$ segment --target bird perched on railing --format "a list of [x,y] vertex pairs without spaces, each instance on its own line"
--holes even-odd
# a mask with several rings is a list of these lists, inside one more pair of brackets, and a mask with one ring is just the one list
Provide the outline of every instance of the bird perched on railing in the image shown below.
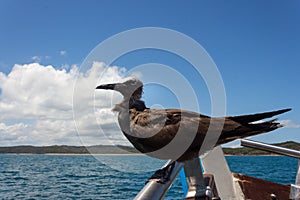
[[[141,99],[143,92],[143,83],[134,77],[122,83],[106,84],[97,86],[96,89],[114,90],[119,92],[124,96],[123,101],[114,107],[113,111],[119,112],[118,117],[119,124],[124,134],[136,149],[142,153],[148,153],[157,151],[167,145],[173,140],[180,129],[184,130],[184,137],[190,139],[191,141],[186,149],[183,149],[182,154],[175,160],[171,158],[174,162],[164,168],[156,172],[152,177],[162,183],[168,181],[169,175],[174,165],[175,161],[182,162],[193,159],[199,156],[199,152],[205,138],[209,134],[209,136],[216,137],[213,144],[208,146],[213,147],[219,145],[238,139],[271,131],[283,126],[275,119],[267,121],[258,121],[292,110],[290,109],[284,109],[276,111],[248,115],[221,117],[211,117],[193,112],[177,109],[149,109]],[[212,131],[208,131],[211,123],[213,127]],[[205,149],[206,152],[212,149]],[[195,132],[194,136],[190,132]],[[213,132],[219,132],[219,135]]]

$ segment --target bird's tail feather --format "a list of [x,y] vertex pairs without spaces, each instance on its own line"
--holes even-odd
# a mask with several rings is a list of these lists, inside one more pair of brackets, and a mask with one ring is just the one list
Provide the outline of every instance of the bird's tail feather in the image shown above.
[[243,130],[246,127],[242,127],[240,128],[241,130],[237,130],[233,132],[225,133],[221,134],[221,135],[218,141],[217,145],[224,144],[232,141],[238,139],[240,139],[256,135],[269,132],[284,126],[280,124],[280,123],[276,121],[278,119],[273,119],[271,120],[259,123],[253,123],[247,124],[248,131]]
[[252,129],[252,131],[240,135],[240,138],[243,138],[255,135],[262,133],[264,133],[269,132],[278,128],[283,127],[283,125],[276,121],[279,119],[273,119],[271,120],[259,123],[254,123],[248,124],[248,127]]
[[275,111],[248,115],[229,117],[228,118],[232,120],[241,124],[242,125],[233,131],[225,132],[224,131],[221,135],[218,140],[217,145],[222,144],[233,141],[234,140],[256,135],[263,133],[269,132],[281,127],[283,127],[283,125],[278,122],[277,119],[273,119],[268,121],[258,122],[256,122],[265,118],[269,118],[279,114],[281,114],[291,110],[292,109],[283,109],[281,110]]
[[273,117],[273,116],[281,114],[287,112],[291,110],[290,108],[286,108],[288,109],[284,109],[275,111],[260,113],[248,115],[236,116],[229,117],[229,119],[230,119],[239,123],[244,124],[249,124],[247,123],[258,121],[267,118]]

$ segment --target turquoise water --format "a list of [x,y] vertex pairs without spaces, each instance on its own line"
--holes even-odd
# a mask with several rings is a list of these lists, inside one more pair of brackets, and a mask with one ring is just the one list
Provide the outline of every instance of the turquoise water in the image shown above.
[[[0,198],[5,199],[107,199],[131,199],[143,188],[145,180],[153,173],[153,169],[159,168],[165,162],[151,159],[145,156],[98,156],[96,160],[94,156],[78,155],[0,155]],[[297,167],[297,159],[280,156],[231,156],[226,158],[232,171],[268,180],[285,184],[294,183]],[[165,199],[183,199],[183,194],[180,181],[178,177],[167,195]]]

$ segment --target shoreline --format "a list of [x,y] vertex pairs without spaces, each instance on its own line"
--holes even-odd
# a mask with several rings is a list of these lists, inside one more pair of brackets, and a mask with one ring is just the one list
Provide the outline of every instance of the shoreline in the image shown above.
[[94,154],[92,153],[84,153],[80,154],[76,153],[0,153],[0,155],[56,155],[60,156],[58,155],[73,156],[129,156],[134,155],[143,156],[144,154],[121,154],[119,153],[120,154],[109,153],[105,154],[107,153],[101,153],[103,154],[99,153]]
[[[39,146],[22,145],[18,146],[0,147],[0,154],[32,154],[39,155],[37,154],[52,155],[90,155],[113,156],[118,156],[125,155],[123,156],[136,155],[145,155],[138,152],[134,148],[130,146],[112,145],[105,145],[83,146],[75,146],[61,145],[43,146]],[[223,147],[223,152],[225,156],[279,156],[275,154],[255,149],[247,148],[248,147],[231,148]],[[295,142],[291,141],[288,141],[280,143],[272,144],[277,146],[296,150],[300,151],[300,143]]]
[[[81,153],[83,154],[75,153],[0,153],[0,155],[43,155],[64,156],[147,156],[146,154],[134,153],[96,153]],[[234,156],[283,156],[285,155],[273,154],[259,154],[255,155],[251,154],[224,154],[224,156],[229,156],[227,157]]]
[[256,154],[258,155],[250,154],[235,154],[237,155],[231,154],[224,154],[224,156],[283,156],[285,155],[275,154]]

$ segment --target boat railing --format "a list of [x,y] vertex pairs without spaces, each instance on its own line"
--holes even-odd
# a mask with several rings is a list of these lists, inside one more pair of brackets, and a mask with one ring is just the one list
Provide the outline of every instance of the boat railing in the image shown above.
[[[186,200],[190,200],[194,199],[205,200],[230,199],[244,199],[241,190],[232,176],[221,147],[217,147],[208,154],[201,157],[202,166],[199,158],[186,162],[185,164],[176,162],[174,167],[171,173],[169,181],[163,184],[153,181],[149,181],[134,199],[138,200],[159,200],[164,198],[178,174],[180,173],[183,186]],[[295,184],[291,184],[290,199],[296,200],[296,199],[300,200],[300,170],[299,165],[300,161],[300,151],[290,149],[254,141],[244,139],[240,141],[242,146],[249,147],[287,156],[293,157],[298,159],[298,169]],[[170,163],[167,161],[166,165]],[[225,180],[226,184],[223,184]],[[201,165],[204,169],[202,170]]]
[[[186,185],[185,199],[188,200],[196,199],[203,200],[216,200],[220,199],[218,195],[217,188],[214,180],[214,176],[211,174],[203,174],[201,168],[200,159],[196,157],[196,159],[185,162],[185,164],[177,162],[175,162],[175,165],[171,173],[169,181],[163,184],[153,181],[149,181],[144,187],[138,194],[135,198],[135,200],[156,200],[163,199],[166,193],[167,193],[179,172],[181,171],[181,174],[185,174],[181,178]],[[170,163],[168,161],[163,167]]]
[[[163,198],[168,191],[178,174],[182,168],[183,167],[183,163],[175,162],[175,165],[172,171],[170,176],[169,181],[163,184],[153,181],[148,181],[146,185],[144,187],[138,194],[135,198],[135,200],[158,200]],[[170,162],[169,160],[163,167],[169,164]]]
[[287,156],[292,157],[299,159],[300,159],[300,151],[295,150],[287,148],[277,146],[268,144],[255,141],[246,139],[242,139],[244,140],[241,140],[241,145],[245,147],[248,147],[257,149],[270,152],[273,153]]
[[297,173],[296,177],[295,184],[291,184],[290,199],[295,199],[300,200],[300,151],[295,150],[287,148],[263,143],[251,140],[246,139],[242,139],[244,140],[241,140],[241,145],[245,147],[248,147],[257,149],[281,155],[283,155],[296,158],[298,159],[298,166]]

